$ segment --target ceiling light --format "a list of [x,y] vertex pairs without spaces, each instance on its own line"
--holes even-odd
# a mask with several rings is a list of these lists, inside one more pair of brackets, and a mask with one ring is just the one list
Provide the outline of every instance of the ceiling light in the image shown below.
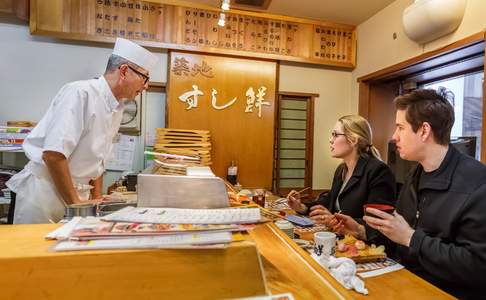
[[220,26],[225,26],[225,15],[224,13],[220,13],[220,16],[217,24]]
[[221,5],[221,9],[225,11],[229,10],[230,8],[230,0],[223,0]]

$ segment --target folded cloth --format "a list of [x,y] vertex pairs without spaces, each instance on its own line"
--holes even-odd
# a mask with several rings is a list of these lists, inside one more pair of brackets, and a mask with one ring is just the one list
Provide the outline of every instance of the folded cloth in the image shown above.
[[361,294],[368,295],[368,291],[365,287],[364,282],[360,278],[356,276],[356,265],[354,261],[349,258],[342,257],[338,258],[333,256],[327,257],[318,257],[312,254],[313,258],[322,266],[325,267],[332,276],[347,289],[353,289]]

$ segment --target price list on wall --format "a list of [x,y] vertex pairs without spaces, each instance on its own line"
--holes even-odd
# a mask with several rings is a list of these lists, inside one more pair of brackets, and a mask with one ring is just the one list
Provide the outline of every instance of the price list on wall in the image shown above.
[[354,26],[266,14],[260,14],[234,10],[227,12],[225,26],[218,26],[219,11],[205,8],[196,8],[174,5],[174,1],[165,4],[164,0],[154,1],[124,0],[59,0],[60,6],[48,5],[45,1],[31,0],[34,8],[31,20],[32,33],[85,40],[110,41],[117,37],[121,37],[139,41],[153,47],[188,50],[224,54],[305,62],[346,67],[355,67],[356,37]]
[[320,58],[341,61],[347,61],[353,55],[353,32],[349,30],[346,30],[329,27],[319,26],[314,26],[313,50],[313,55],[316,59]]
[[117,37],[121,37],[129,39],[146,40],[163,40],[163,37],[157,29],[157,24],[163,21],[166,8],[163,4],[140,1],[125,1],[103,0],[96,0],[95,7],[95,34],[100,36]]
[[300,24],[276,20],[272,20],[238,14],[227,14],[225,27],[218,26],[218,22],[219,13],[198,9],[185,8],[184,11],[184,33],[183,38],[184,44],[188,45],[219,48],[263,53],[283,55],[295,55],[297,46],[295,42],[295,36],[301,34]]

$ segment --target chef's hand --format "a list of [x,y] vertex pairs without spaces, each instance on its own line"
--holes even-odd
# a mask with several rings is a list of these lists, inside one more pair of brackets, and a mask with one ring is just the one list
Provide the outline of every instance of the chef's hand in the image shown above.
[[304,205],[300,200],[300,193],[294,190],[293,190],[291,191],[290,191],[286,198],[287,198],[287,202],[290,208],[297,212],[301,214],[305,214],[307,210],[307,206]]
[[83,204],[91,204],[98,205],[103,202],[105,202],[105,198],[101,197],[99,198],[87,200],[79,200],[79,199],[73,202],[75,203],[72,203],[76,205]]
[[334,215],[338,221],[338,224],[331,228],[331,232],[332,231],[340,235],[350,235],[355,237],[361,240],[366,240],[366,234],[364,226],[360,224],[350,216],[339,213],[334,214]]
[[101,193],[97,193],[95,194],[91,194],[90,196],[90,200],[101,199],[103,199],[104,198],[102,194]]
[[387,237],[394,242],[398,244],[403,245],[408,247],[410,245],[410,241],[414,231],[409,225],[403,217],[395,211],[393,215],[373,208],[367,208],[365,211],[377,217],[369,216],[364,216],[363,220],[371,227],[378,230]]
[[336,225],[338,222],[334,216],[330,213],[328,209],[321,205],[315,205],[310,208],[309,218],[310,217],[317,224],[322,224],[329,228]]

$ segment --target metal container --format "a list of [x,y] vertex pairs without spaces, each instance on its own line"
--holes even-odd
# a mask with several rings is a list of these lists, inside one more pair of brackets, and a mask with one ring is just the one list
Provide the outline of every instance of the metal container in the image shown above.
[[74,205],[70,205],[65,208],[65,214],[64,218],[69,220],[76,216],[86,217],[87,216],[96,216],[97,214],[97,209],[96,205],[92,204],[72,204]]
[[160,207],[183,208],[221,208],[229,206],[229,200],[224,182],[221,178],[217,177],[187,176],[152,174],[152,168],[151,166],[138,175],[137,184],[137,198],[139,207]]
[[98,214],[100,217],[105,216],[119,210],[128,206],[136,207],[137,206],[136,203],[130,203],[123,202],[119,203],[109,203],[103,204],[105,203],[100,204]]

